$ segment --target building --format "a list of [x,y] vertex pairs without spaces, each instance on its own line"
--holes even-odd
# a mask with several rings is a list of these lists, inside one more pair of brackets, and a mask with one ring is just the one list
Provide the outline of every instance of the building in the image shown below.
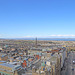
[[14,65],[6,63],[2,63],[1,65],[0,63],[0,75],[22,75],[23,71],[22,67],[19,65]]
[[8,60],[8,56],[6,54],[2,53],[0,53],[0,60],[3,61],[7,61]]

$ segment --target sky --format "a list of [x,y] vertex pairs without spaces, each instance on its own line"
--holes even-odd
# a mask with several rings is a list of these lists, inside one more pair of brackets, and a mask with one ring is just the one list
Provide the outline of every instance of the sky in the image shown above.
[[75,0],[0,0],[0,38],[23,38],[28,37],[26,38],[31,37],[47,37],[51,38],[55,37],[54,38],[58,37],[73,38],[75,37]]

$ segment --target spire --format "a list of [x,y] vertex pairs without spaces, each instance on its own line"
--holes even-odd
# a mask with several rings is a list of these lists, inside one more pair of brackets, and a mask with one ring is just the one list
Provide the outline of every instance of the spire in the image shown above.
[[37,49],[37,36],[36,38],[36,42],[35,46]]

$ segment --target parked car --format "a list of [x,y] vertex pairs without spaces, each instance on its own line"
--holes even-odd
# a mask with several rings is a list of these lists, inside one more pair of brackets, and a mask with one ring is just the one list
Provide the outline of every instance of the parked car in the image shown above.
[[74,71],[74,68],[72,68],[72,71]]
[[73,62],[74,65],[75,63],[75,59],[74,58],[72,62]]

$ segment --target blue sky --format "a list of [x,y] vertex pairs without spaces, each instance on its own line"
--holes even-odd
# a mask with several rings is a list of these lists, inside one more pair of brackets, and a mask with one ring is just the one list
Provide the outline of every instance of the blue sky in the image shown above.
[[0,38],[14,38],[31,37],[75,37],[75,0],[0,0]]

